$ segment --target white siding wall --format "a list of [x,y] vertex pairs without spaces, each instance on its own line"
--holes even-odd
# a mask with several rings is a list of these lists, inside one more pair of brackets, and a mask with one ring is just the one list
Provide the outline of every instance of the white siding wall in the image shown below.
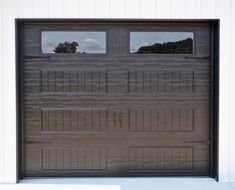
[[235,0],[1,0],[0,3],[0,183],[16,183],[16,127],[15,74],[15,18],[149,18],[172,19],[195,19],[218,18],[221,20],[220,37],[220,115],[219,122],[220,126],[219,141],[219,175],[220,181],[235,181],[235,152],[233,148],[235,145],[235,120],[233,119],[235,110],[235,85],[232,84],[235,79],[235,21]]
[[0,1],[0,140],[0,159],[0,182],[2,182],[4,178],[3,175],[4,173],[2,167],[3,169],[3,151],[4,153],[3,146],[3,116],[3,98],[2,94],[3,86],[3,74],[2,53],[2,35],[2,1]]
[[235,2],[234,0],[230,0],[230,46],[230,71],[229,76],[230,74],[230,79],[229,90],[230,90],[229,94],[230,98],[229,96],[230,106],[229,104],[230,123],[229,140],[230,138],[229,147],[229,151],[230,149],[229,156],[229,162],[228,164],[230,169],[229,172],[229,181],[235,181],[235,150],[234,152],[235,142],[234,136],[235,132],[235,123],[234,119],[235,107],[235,86],[233,82],[235,81],[235,35],[234,37],[235,31]]

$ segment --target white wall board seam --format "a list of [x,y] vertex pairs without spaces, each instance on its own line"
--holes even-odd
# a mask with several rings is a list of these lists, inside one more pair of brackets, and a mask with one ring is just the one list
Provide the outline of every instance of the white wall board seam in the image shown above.
[[[231,16],[231,11],[232,13],[231,6],[231,1],[233,0],[229,0],[229,13],[230,11],[229,18],[229,40],[230,38],[229,43],[229,55],[230,53],[229,60],[229,68],[232,68],[231,67],[231,57],[232,53],[231,51],[232,47],[231,40],[231,26],[232,24],[231,19],[232,21]],[[231,133],[231,116],[232,110],[230,105],[229,110],[230,110],[229,117],[229,135],[228,140],[229,138],[228,146],[229,144],[228,150],[229,148],[228,155],[228,165],[230,162],[230,158],[231,154],[230,149],[231,151],[231,144],[230,142],[232,138]],[[232,180],[231,179],[230,172],[230,168],[229,166],[228,175],[228,181]],[[229,102],[231,102],[231,88],[229,88]],[[229,77],[230,76],[231,78],[232,74],[231,72],[232,70],[230,69]],[[229,80],[229,86],[231,86],[231,80]]]
[[4,178],[3,163],[4,165],[3,159],[4,149],[3,142],[4,144],[3,137],[3,127],[4,129],[3,122],[3,108],[3,98],[2,94],[3,88],[3,73],[2,60],[3,62],[2,55],[2,50],[3,46],[2,39],[2,31],[3,25],[2,20],[3,16],[2,11],[2,1],[0,1],[0,152],[1,150],[0,159],[0,183],[3,183]]

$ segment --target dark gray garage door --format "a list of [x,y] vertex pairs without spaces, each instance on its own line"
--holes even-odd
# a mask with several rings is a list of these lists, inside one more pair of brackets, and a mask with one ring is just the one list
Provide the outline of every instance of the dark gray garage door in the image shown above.
[[24,142],[23,146],[24,176],[167,176],[210,175],[211,167],[211,128],[210,110],[211,104],[211,41],[212,25],[205,23],[174,23],[140,22],[117,22],[47,22],[25,23],[23,27],[23,64],[24,68],[23,93],[23,136]]

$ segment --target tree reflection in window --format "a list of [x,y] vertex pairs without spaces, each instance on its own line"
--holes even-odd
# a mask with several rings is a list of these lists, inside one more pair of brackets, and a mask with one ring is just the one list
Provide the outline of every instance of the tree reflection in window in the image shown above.
[[53,51],[53,52],[58,53],[74,53],[72,54],[76,53],[77,49],[78,45],[79,46],[77,42],[65,42],[63,43],[59,43],[55,48]]
[[106,53],[106,33],[101,31],[43,31],[42,34],[42,53],[47,53],[66,54],[70,54],[99,53]]
[[193,52],[193,33],[191,32],[131,32],[130,37],[130,53],[137,54],[192,54]]

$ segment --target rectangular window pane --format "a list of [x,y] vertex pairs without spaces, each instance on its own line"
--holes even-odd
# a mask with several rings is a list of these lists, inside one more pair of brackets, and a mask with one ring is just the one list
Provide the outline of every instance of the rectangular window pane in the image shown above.
[[131,32],[130,35],[130,53],[135,54],[192,54],[193,52],[193,32]]
[[83,32],[73,31],[75,32],[69,31],[43,31],[42,34],[42,53],[54,53],[58,54],[65,53],[76,54],[97,53],[106,53],[106,34],[105,32],[81,31]]

